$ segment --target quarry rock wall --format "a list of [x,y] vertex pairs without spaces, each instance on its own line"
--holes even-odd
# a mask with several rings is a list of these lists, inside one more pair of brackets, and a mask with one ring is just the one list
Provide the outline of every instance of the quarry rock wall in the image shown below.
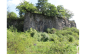
[[72,22],[71,22],[67,19],[60,18],[56,17],[49,17],[41,14],[31,13],[29,12],[25,14],[24,25],[24,29],[23,27],[24,31],[25,31],[31,28],[38,30],[36,31],[41,31],[42,32],[46,30],[48,28],[55,28],[59,30],[63,29],[65,27],[70,27],[68,28],[72,27],[76,27],[76,23]]

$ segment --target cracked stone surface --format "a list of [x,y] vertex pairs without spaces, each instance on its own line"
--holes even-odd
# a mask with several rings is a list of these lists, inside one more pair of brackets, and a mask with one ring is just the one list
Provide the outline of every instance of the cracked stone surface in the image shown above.
[[48,17],[41,14],[35,14],[31,13],[27,13],[25,14],[24,25],[24,31],[25,31],[31,28],[35,29],[42,32],[46,30],[48,28],[55,28],[59,30],[63,29],[65,27],[76,27],[76,23],[72,22],[71,22],[67,19],[60,18],[56,17]]

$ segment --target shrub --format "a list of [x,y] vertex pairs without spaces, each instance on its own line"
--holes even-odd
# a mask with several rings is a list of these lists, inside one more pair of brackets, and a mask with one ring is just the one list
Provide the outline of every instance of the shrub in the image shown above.
[[74,43],[75,46],[79,46],[79,40],[76,40]]
[[52,27],[51,32],[53,35],[56,31],[56,29],[54,28],[53,29]]
[[[11,50],[15,51],[15,53],[17,53],[17,54],[21,52],[22,53],[25,52],[25,45],[22,44],[25,44],[26,42],[24,42],[23,38],[20,37],[19,34],[16,33],[13,34],[13,33],[9,31],[9,32],[7,32],[8,35],[7,35],[7,48],[9,48]],[[17,35],[16,34],[17,34]],[[21,41],[20,41],[21,40]],[[22,47],[22,48],[21,47]],[[21,49],[20,48],[21,48]]]
[[79,36],[79,30],[77,28],[74,27],[70,28],[69,28],[65,30],[70,31],[78,34]]
[[41,37],[41,33],[36,33],[35,32],[34,37],[37,41],[41,41],[42,35]]
[[42,41],[46,41],[49,40],[49,37],[47,33],[41,33],[42,38],[41,39]]
[[50,36],[49,41],[56,41],[58,36],[55,34],[50,34],[49,36],[49,38]]
[[79,30],[76,28],[74,27],[70,28],[66,27],[62,29],[65,30],[73,32],[78,34],[79,36]]
[[60,30],[56,30],[55,34],[59,35],[60,34]]
[[53,34],[57,31],[56,30],[55,28],[50,29],[49,27],[46,32]]
[[[8,29],[7,32],[7,53],[11,54],[9,53],[16,54],[26,54],[26,51],[28,47],[33,45],[35,41],[36,44],[35,39],[31,38],[29,33],[25,33],[21,32],[23,33],[13,32]],[[34,41],[34,42],[33,43],[33,41]]]
[[78,34],[73,32],[72,36],[74,36],[76,40],[79,40],[79,35]]
[[12,28],[11,29],[7,29],[7,53],[10,54],[42,54],[40,53],[47,54],[76,54],[77,52],[76,46],[80,45],[79,44],[79,39],[77,38],[79,38],[78,34],[71,31],[72,30],[68,28],[68,30],[56,30],[56,31],[53,35],[52,33],[38,32],[34,29],[30,28],[28,31],[24,32],[19,32],[15,31],[15,32],[11,30]]
[[9,27],[9,30],[13,32],[17,32],[17,30],[14,26],[13,28],[13,25]]
[[71,32],[72,30],[75,34],[76,32],[79,36],[79,30],[77,28],[73,27],[69,29],[71,29]]
[[29,32],[32,38],[33,36],[34,38],[35,33],[36,33],[38,32],[34,29],[31,28],[27,30],[26,33],[28,33]]
[[33,37],[35,33],[36,32],[32,32],[31,35],[31,37]]
[[62,30],[59,32],[64,36],[65,35],[69,35],[67,34],[72,35],[73,32],[72,31]]
[[47,28],[46,32],[49,33],[51,33],[51,29],[49,28]]
[[72,36],[70,35],[68,36],[69,40],[68,38],[69,42],[72,42],[76,39]]
[[50,48],[50,51],[48,51],[52,54],[56,54],[54,53],[59,54],[76,54],[77,52],[76,46],[74,46],[70,44],[67,42],[57,42],[59,41],[55,42]]

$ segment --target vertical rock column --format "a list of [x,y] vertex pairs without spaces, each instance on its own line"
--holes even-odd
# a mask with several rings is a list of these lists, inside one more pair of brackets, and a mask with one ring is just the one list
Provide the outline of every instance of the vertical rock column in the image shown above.
[[33,22],[32,24],[33,16],[30,14],[32,13],[27,13],[25,14],[24,25],[24,31],[25,31],[31,28],[32,26],[33,28]]

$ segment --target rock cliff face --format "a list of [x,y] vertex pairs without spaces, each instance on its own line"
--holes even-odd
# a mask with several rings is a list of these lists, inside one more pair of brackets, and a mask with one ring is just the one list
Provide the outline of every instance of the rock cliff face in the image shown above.
[[7,28],[9,28],[11,26],[15,27],[17,30],[22,31],[23,31],[24,25],[24,19],[22,20],[16,19],[16,20],[8,18],[7,21]]
[[65,27],[76,27],[76,23],[72,22],[69,21],[69,20],[61,18],[53,17],[49,17],[39,14],[30,13],[26,13],[25,15],[24,24],[24,31],[25,31],[31,28],[35,29],[42,32],[46,30],[48,28],[55,28],[59,30],[63,29]]

